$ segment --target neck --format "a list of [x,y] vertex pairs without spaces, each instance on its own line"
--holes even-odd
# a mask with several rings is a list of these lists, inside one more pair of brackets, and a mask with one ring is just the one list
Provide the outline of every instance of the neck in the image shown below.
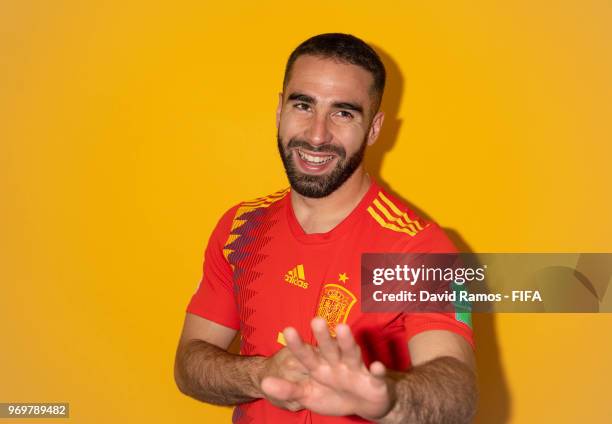
[[365,172],[364,167],[359,167],[347,181],[340,187],[328,196],[321,198],[309,198],[301,195],[293,190],[291,192],[291,201],[294,212],[297,219],[306,234],[315,233],[324,233],[331,230],[350,214],[361,200],[368,190],[370,186],[370,178]]

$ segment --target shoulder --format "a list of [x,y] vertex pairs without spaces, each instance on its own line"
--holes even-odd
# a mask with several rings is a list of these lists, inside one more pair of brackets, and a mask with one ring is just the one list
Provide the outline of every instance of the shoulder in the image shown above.
[[234,208],[246,210],[252,210],[260,208],[267,208],[285,198],[290,191],[290,187],[286,187],[267,195],[244,201],[234,206]]
[[456,248],[444,231],[435,221],[422,217],[404,202],[381,187],[379,187],[376,194],[367,207],[367,212],[376,224],[376,228],[380,229],[380,236],[393,239],[396,246],[405,248],[411,251],[418,251],[435,253],[456,252]]
[[430,223],[419,216],[403,202],[392,195],[382,188],[378,187],[375,194],[366,209],[371,218],[381,227],[389,231],[406,234],[411,237],[415,236],[426,228]]
[[227,255],[226,247],[238,238],[241,233],[253,226],[244,226],[246,222],[255,219],[260,222],[264,219],[265,214],[258,213],[272,209],[271,206],[280,204],[280,201],[286,197],[289,192],[289,188],[285,188],[268,195],[237,203],[228,209],[222,214],[210,236],[209,243],[209,247],[214,247],[222,251]]
[[223,232],[228,233],[242,224],[251,214],[253,212],[257,211],[262,212],[274,205],[278,205],[288,194],[291,188],[287,187],[267,195],[248,200],[242,201],[227,209],[221,217],[217,225]]

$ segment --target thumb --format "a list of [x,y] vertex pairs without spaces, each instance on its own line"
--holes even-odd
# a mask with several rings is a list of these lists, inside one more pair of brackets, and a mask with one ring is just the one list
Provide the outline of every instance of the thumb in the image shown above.
[[386,371],[386,367],[379,361],[375,361],[370,364],[370,372],[373,376],[378,378],[380,383],[384,384],[384,381],[382,380],[385,376],[387,372]]
[[261,383],[261,388],[265,395],[284,401],[296,401],[302,396],[303,390],[300,385],[277,377],[265,377]]

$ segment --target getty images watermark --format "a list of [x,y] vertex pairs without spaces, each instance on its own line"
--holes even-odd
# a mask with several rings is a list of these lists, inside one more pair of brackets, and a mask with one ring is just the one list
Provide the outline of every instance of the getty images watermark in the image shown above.
[[612,290],[608,290],[612,277],[612,254],[592,253],[585,254],[551,253],[524,254],[514,253],[459,254],[379,254],[362,254],[361,270],[362,312],[578,312],[612,312]]

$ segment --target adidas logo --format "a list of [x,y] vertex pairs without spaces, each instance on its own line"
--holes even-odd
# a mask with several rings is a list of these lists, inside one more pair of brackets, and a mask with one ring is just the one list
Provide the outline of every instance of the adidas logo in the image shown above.
[[306,289],[308,288],[308,284],[305,280],[304,268],[303,264],[300,264],[295,267],[287,272],[284,277],[285,281],[296,286]]

